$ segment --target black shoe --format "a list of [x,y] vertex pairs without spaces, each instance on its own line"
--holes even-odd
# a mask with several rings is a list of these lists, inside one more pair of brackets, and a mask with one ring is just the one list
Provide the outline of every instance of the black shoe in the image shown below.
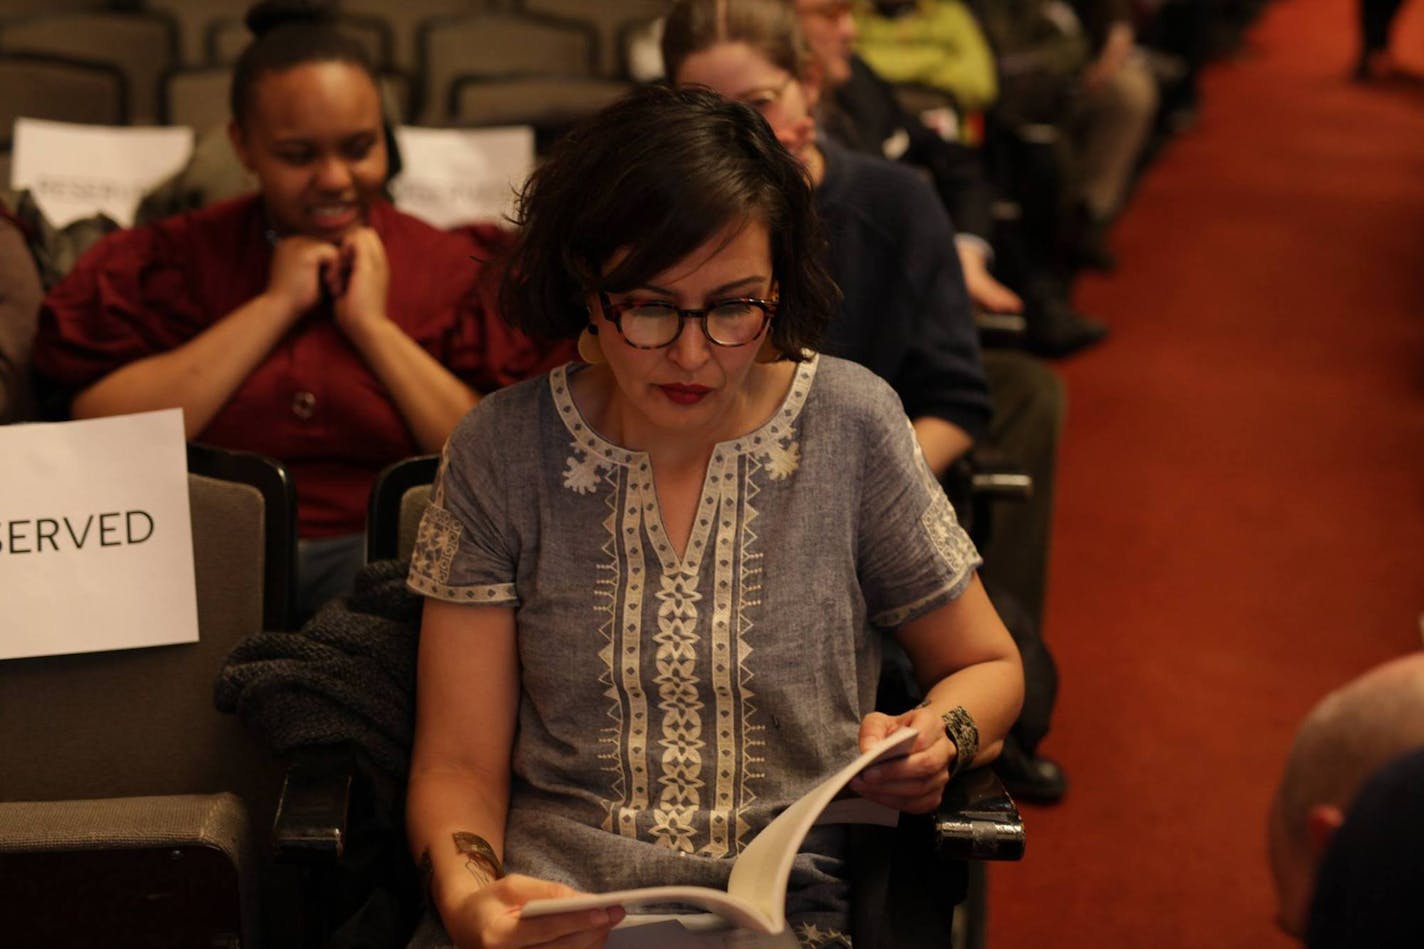
[[1015,741],[1006,742],[1000,755],[991,765],[1015,800],[1037,804],[1055,804],[1063,798],[1067,789],[1067,778],[1061,766],[1051,759],[1042,756],[1026,754]]
[[1026,317],[1027,323],[1023,345],[1031,352],[1046,357],[1063,357],[1098,343],[1108,335],[1108,328],[1105,324],[1076,312],[1065,303],[1057,302],[1030,310]]

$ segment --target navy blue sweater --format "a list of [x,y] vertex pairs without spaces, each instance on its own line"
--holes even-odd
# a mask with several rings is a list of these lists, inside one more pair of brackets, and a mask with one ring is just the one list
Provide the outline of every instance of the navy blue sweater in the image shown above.
[[862,364],[892,384],[911,419],[927,416],[949,420],[977,440],[985,433],[991,413],[991,404],[980,360],[977,331],[954,244],[954,229],[935,191],[912,170],[878,158],[857,154],[825,140],[818,143],[825,158],[825,177],[816,193],[817,206],[828,230],[831,273],[845,295],[840,313],[830,324],[821,350]]

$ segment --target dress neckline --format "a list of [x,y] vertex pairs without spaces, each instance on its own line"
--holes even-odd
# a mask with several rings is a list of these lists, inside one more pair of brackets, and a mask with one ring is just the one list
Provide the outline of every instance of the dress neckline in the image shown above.
[[[626,467],[647,465],[648,453],[625,448],[605,438],[586,419],[573,400],[570,381],[573,372],[583,367],[578,363],[565,363],[549,373],[549,386],[558,416],[565,428],[580,448],[604,460]],[[808,397],[820,358],[818,354],[814,354],[797,365],[791,383],[777,410],[759,427],[743,435],[713,444],[714,452],[738,454],[763,451],[768,445],[784,438],[799,415]]]

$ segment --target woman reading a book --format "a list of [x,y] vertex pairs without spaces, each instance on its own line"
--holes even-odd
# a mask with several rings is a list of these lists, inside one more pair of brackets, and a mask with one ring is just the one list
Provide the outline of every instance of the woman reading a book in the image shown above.
[[[919,733],[909,755],[869,770],[851,786],[865,797],[912,813],[933,810],[952,771],[991,759],[1020,707],[1022,677],[1016,650],[974,575],[979,559],[919,452],[909,423],[892,390],[867,370],[813,351],[836,302],[805,172],[754,110],[704,91],[652,88],[630,94],[561,142],[521,195],[521,233],[502,293],[507,316],[534,338],[578,338],[581,361],[484,398],[452,434],[412,561],[410,585],[425,596],[407,822],[413,849],[431,873],[431,896],[446,933],[431,923],[416,944],[601,946],[624,911],[596,909],[525,919],[519,909],[533,899],[668,883],[724,887],[733,859],[775,815],[866,747],[904,725]],[[791,873],[787,904],[789,927],[804,946],[847,945],[848,890],[839,829],[813,830]],[[894,716],[872,712],[885,635],[904,646],[926,697],[923,705]]]

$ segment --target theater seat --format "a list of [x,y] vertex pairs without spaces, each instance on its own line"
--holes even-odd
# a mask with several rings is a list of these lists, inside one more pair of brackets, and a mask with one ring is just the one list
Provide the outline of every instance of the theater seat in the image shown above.
[[0,880],[0,943],[19,946],[88,946],[113,940],[132,945],[183,946],[292,945],[282,934],[297,932],[296,874],[266,859],[262,830],[271,823],[281,785],[281,767],[252,736],[213,707],[213,685],[223,660],[238,639],[264,628],[281,628],[289,614],[295,494],[283,467],[269,459],[190,446],[189,475],[199,628],[199,642],[132,650],[0,661]]
[[424,66],[423,123],[440,126],[448,122],[449,91],[458,76],[479,76],[487,78],[544,77],[589,78],[593,75],[593,33],[585,27],[548,22],[502,13],[486,13],[433,20],[422,27],[420,45]]
[[632,84],[615,80],[591,78],[518,77],[506,78],[491,78],[475,75],[460,75],[452,79],[449,96],[448,120],[451,125],[466,127],[528,125],[543,133],[555,134],[601,110],[628,91]]
[[27,117],[99,125],[125,125],[129,119],[129,95],[128,84],[122,72],[111,65],[76,60],[55,55],[16,52],[0,54],[0,121],[0,150],[9,151],[12,146],[13,126],[18,117]]
[[160,76],[176,62],[178,46],[177,27],[166,15],[150,11],[96,11],[45,15],[0,25],[0,51],[48,54],[110,65],[125,73],[129,93],[129,122],[141,125],[155,124],[157,120]]
[[600,0],[596,4],[584,0],[522,0],[522,8],[530,14],[586,25],[593,30],[596,38],[596,68],[599,75],[609,78],[622,78],[628,75],[623,46],[630,31],[662,16],[667,12],[668,0]]

